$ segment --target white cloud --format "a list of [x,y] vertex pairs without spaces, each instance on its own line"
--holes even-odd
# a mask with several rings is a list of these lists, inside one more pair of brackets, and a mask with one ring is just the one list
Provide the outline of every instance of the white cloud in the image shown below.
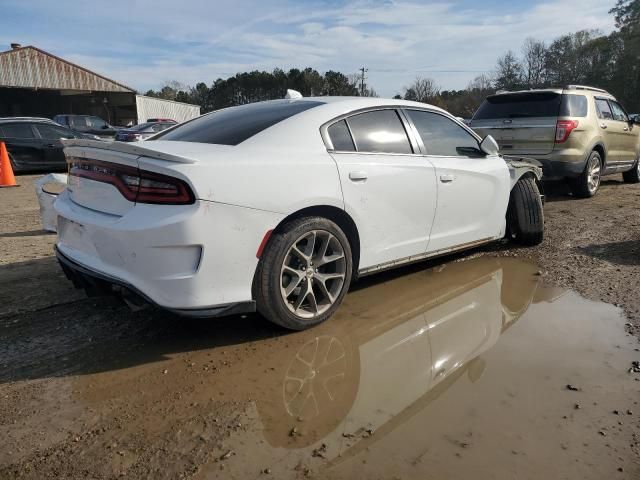
[[309,3],[282,0],[274,2],[250,1],[194,1],[157,0],[148,3],[134,0],[125,4],[74,1],[62,8],[56,3],[40,0],[29,2],[14,0],[8,6],[10,11],[47,18],[47,28],[26,30],[18,24],[0,32],[0,42],[19,41],[31,43],[142,90],[159,87],[163,81],[174,79],[190,85],[202,80],[209,84],[218,77],[226,77],[239,71],[312,66],[322,72],[331,69],[351,73],[363,66],[369,67],[369,83],[382,95],[389,96],[401,91],[417,74],[433,77],[444,88],[462,88],[475,75],[492,69],[497,56],[509,49],[518,50],[527,36],[548,41],[562,34],[584,29],[599,29],[608,33],[613,27],[613,18],[607,13],[613,3],[600,0],[548,0],[530,4],[519,11],[504,12],[497,8],[453,2],[385,1],[362,1],[345,5]]

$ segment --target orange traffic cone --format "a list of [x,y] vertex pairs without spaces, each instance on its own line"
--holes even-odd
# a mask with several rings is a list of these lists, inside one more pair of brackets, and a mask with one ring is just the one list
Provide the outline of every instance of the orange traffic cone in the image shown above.
[[5,143],[0,141],[0,188],[5,187],[14,187],[18,186],[15,179],[10,161],[8,155]]

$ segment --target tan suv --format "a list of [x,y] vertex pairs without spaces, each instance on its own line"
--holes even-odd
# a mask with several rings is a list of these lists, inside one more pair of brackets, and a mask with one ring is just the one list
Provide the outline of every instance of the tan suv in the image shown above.
[[567,178],[576,196],[591,197],[596,193],[602,176],[621,172],[625,182],[640,183],[640,117],[630,118],[623,108],[612,95],[603,90],[590,87],[571,85],[562,89],[550,89],[509,92],[500,92],[487,98],[479,108],[469,125],[482,136],[490,134],[496,139],[502,154],[535,158],[542,164],[545,179]]

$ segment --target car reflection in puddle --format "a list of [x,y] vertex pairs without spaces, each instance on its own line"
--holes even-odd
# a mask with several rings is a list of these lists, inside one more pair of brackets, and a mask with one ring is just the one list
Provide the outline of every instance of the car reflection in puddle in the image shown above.
[[[466,372],[471,379],[479,379],[485,366],[478,357],[497,342],[501,334],[523,314],[534,299],[539,281],[536,265],[505,259],[477,259],[443,266],[440,271],[425,271],[368,286],[350,294],[337,319],[310,331],[291,335],[288,360],[281,351],[273,361],[289,361],[274,369],[285,374],[278,382],[282,384],[282,396],[258,401],[258,408],[266,425],[265,434],[272,446],[312,444],[332,433],[343,438],[364,438],[383,427],[390,429],[397,416],[423,397],[434,398],[446,389],[436,387],[443,382],[447,385]],[[329,458],[346,453],[337,445],[351,442],[329,442],[323,456]]]
[[[270,353],[260,364],[260,369],[244,368],[242,376],[253,388],[260,433],[270,447],[238,448],[239,462],[261,461],[287,469],[316,464],[315,468],[342,478],[370,478],[376,474],[396,475],[403,472],[410,478],[417,474],[460,475],[501,478],[492,462],[504,462],[506,478],[541,455],[537,469],[530,471],[531,478],[556,474],[563,469],[543,461],[544,456],[564,451],[561,438],[568,442],[587,433],[593,438],[593,426],[582,425],[564,430],[559,423],[574,407],[566,391],[567,382],[587,382],[603,394],[609,384],[624,381],[624,360],[618,359],[618,370],[603,352],[626,340],[617,323],[622,321],[616,308],[587,301],[570,292],[542,286],[536,265],[513,259],[479,258],[378,282],[350,293],[335,319],[312,330],[288,335],[285,346]],[[540,307],[514,336],[505,335],[504,348],[492,350],[502,336],[533,306]],[[475,470],[485,467],[483,476]],[[588,450],[581,441],[575,445]],[[490,379],[482,377],[490,369]]]

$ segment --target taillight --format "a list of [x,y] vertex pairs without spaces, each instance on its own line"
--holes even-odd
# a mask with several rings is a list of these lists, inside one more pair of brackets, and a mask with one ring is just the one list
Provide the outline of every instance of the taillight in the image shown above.
[[141,138],[141,134],[132,133],[128,133],[126,136],[126,140],[132,141],[136,141],[140,139]]
[[570,135],[572,131],[578,127],[579,122],[575,120],[558,120],[557,123],[556,128],[555,143],[562,143],[566,141]]
[[133,167],[98,161],[71,159],[69,166],[69,176],[75,176],[113,185],[130,202],[157,204],[170,204],[174,205],[194,203],[195,199],[193,193],[187,183],[179,179],[169,176],[143,170]]

